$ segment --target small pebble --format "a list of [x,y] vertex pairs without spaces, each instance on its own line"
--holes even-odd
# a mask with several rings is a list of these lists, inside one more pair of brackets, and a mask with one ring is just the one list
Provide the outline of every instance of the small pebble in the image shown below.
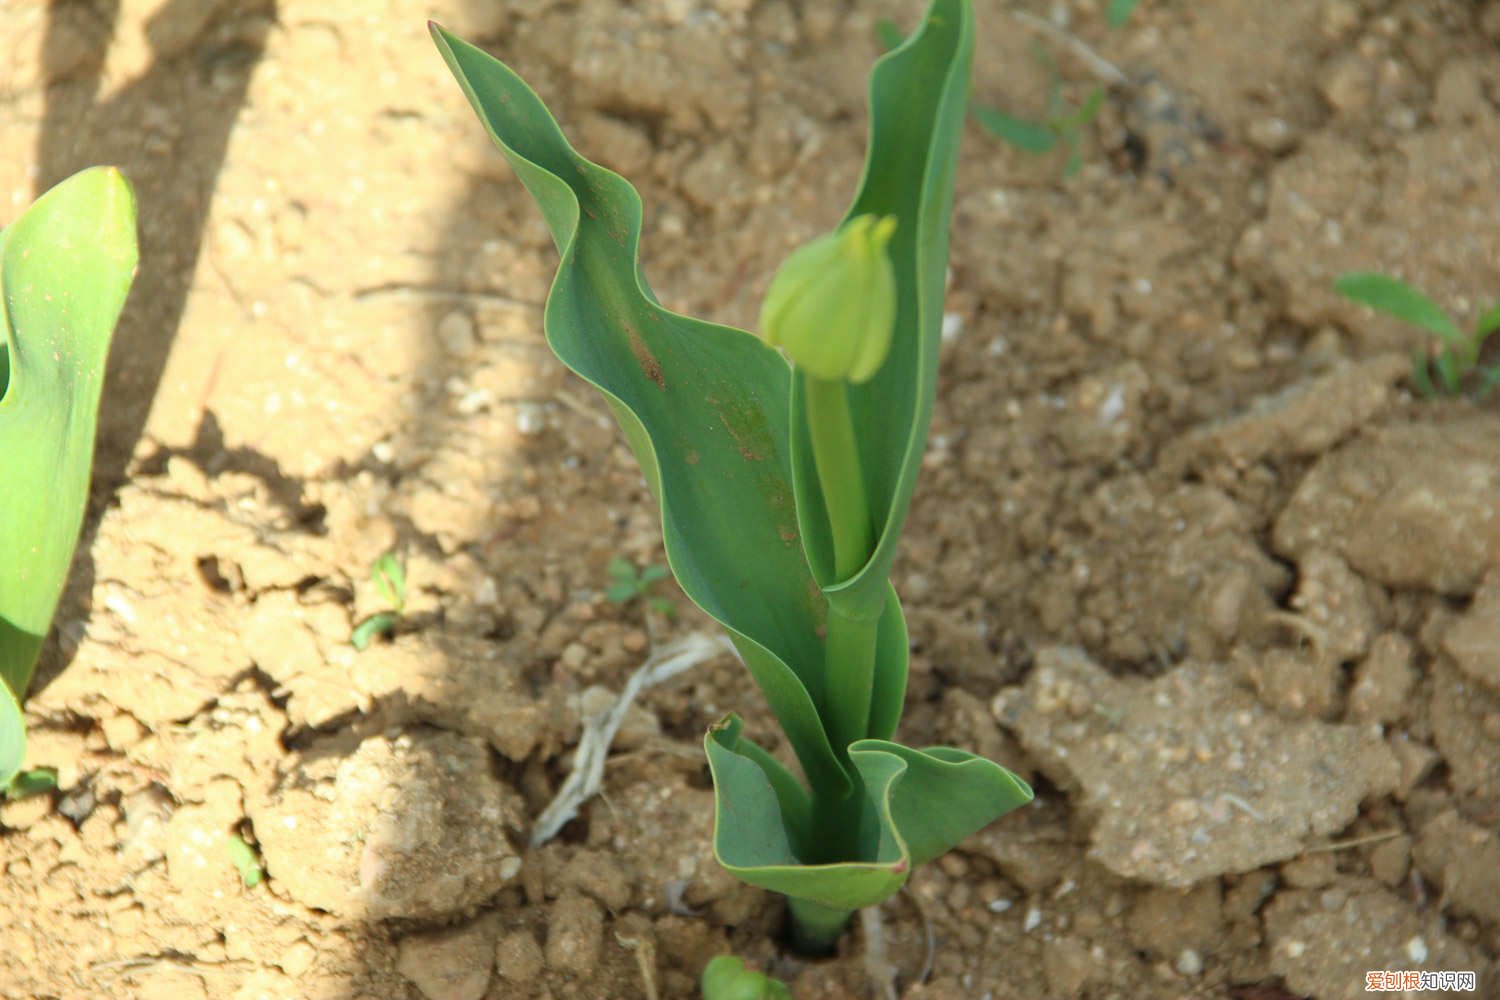
[[1288,151],[1295,145],[1296,135],[1285,120],[1277,117],[1268,117],[1256,120],[1248,127],[1248,139],[1252,145],[1263,152],[1274,155]]
[[523,436],[534,436],[541,433],[545,428],[545,416],[539,403],[523,402],[517,405],[516,414],[516,423],[517,431]]

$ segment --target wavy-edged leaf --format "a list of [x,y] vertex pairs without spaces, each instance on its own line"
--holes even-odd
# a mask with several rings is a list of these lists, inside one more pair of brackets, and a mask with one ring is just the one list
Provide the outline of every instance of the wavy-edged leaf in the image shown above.
[[802,375],[793,377],[792,468],[803,541],[813,573],[830,601],[837,601],[849,617],[868,621],[881,616],[887,606],[887,580],[925,448],[935,392],[948,251],[948,235],[958,151],[967,102],[974,30],[969,0],[933,0],[921,25],[905,43],[876,62],[869,81],[870,139],[861,186],[844,218],[866,215],[895,216],[898,221],[889,249],[897,280],[897,325],[889,356],[872,380],[848,388],[868,502],[877,531],[874,552],[865,567],[850,580],[835,580],[832,542],[808,436]]
[[704,742],[714,780],[716,810],[714,841],[715,856],[728,871],[748,883],[835,910],[850,910],[877,903],[897,892],[915,866],[938,856],[1001,815],[1031,801],[1033,793],[1024,781],[999,765],[961,750],[944,747],[917,750],[884,740],[860,740],[849,747],[850,759],[859,773],[868,802],[864,814],[871,829],[861,836],[865,857],[832,864],[806,864],[787,807],[802,808],[783,787],[789,776],[776,774],[780,766],[741,736],[739,720],[732,716],[710,731]]
[[851,759],[869,787],[885,787],[889,789],[882,811],[902,844],[913,867],[942,855],[970,835],[1006,813],[1031,801],[1035,794],[1021,778],[996,763],[957,748],[937,747],[917,750],[885,740],[860,740],[849,748]]
[[638,194],[622,177],[583,158],[570,146],[541,101],[520,78],[496,59],[433,25],[433,38],[479,117],[542,211],[562,257],[547,302],[544,321],[549,344],[567,366],[606,395],[660,505],[667,559],[687,596],[725,627],[779,719],[810,782],[822,789],[848,789],[850,779],[834,754],[817,713],[821,693],[823,599],[809,573],[799,540],[787,450],[790,368],[779,354],[745,331],[694,320],[661,308],[646,284],[638,263],[642,208]]
[[[68,573],[84,514],[105,365],[112,334],[133,278],[137,259],[134,195],[115,168],[91,168],[72,176],[43,195],[0,236],[0,340],[5,346],[4,384],[0,384],[0,461],[6,470],[0,480],[0,676],[18,703],[24,695]],[[0,744],[13,749],[19,713],[0,706]],[[9,780],[9,773],[0,773],[0,785]]]
[[911,870],[894,839],[885,840],[872,851],[870,860],[806,865],[781,803],[781,781],[764,767],[764,758],[747,751],[747,742],[739,733],[739,721],[732,716],[710,731],[704,741],[715,788],[714,853],[721,866],[746,883],[836,910],[851,910],[877,903],[898,891]]

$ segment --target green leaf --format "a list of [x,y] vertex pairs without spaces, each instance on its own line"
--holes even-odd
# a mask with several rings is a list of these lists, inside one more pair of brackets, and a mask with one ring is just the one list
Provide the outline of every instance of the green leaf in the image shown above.
[[1412,353],[1413,373],[1413,381],[1420,395],[1425,399],[1431,400],[1435,398],[1437,394],[1436,389],[1432,381],[1429,366],[1429,358],[1427,352],[1421,349],[1414,349]]
[[637,579],[637,570],[632,562],[622,557],[616,556],[611,559],[606,567],[607,574],[613,579],[624,582],[635,583]]
[[886,607],[877,627],[875,661],[872,683],[870,717],[866,733],[877,738],[890,738],[895,732],[903,711],[908,674],[910,649],[906,624],[895,588],[888,585]]
[[898,891],[910,872],[895,841],[882,842],[868,860],[812,865],[803,862],[793,809],[784,809],[780,797],[788,792],[784,779],[765,769],[765,757],[747,751],[747,742],[738,735],[738,720],[731,720],[710,731],[705,741],[715,792],[715,822],[714,847],[716,858],[729,872],[749,884],[837,910],[851,910],[878,903]]
[[373,565],[371,578],[377,590],[391,607],[399,611],[403,609],[406,593],[406,584],[403,566],[393,553],[388,552],[380,556]]
[[917,750],[884,740],[862,740],[850,746],[850,756],[868,788],[886,788],[886,799],[880,805],[880,814],[891,824],[914,867],[943,854],[970,835],[1007,813],[1032,801],[1033,792],[1023,780],[1000,765],[960,749],[939,747]]
[[1110,28],[1117,29],[1121,27],[1128,21],[1138,4],[1139,0],[1109,0],[1106,12],[1106,21]]
[[877,61],[870,78],[870,140],[861,186],[844,218],[895,216],[898,225],[888,248],[897,284],[897,326],[886,361],[870,380],[847,388],[870,515],[878,528],[874,550],[864,569],[846,581],[835,577],[832,540],[807,428],[805,376],[797,375],[792,391],[792,464],[797,513],[808,561],[823,591],[851,619],[871,621],[885,613],[891,564],[925,449],[934,400],[947,267],[949,226],[958,153],[967,104],[974,38],[972,10],[966,0],[933,0],[922,25],[907,44]]
[[0,786],[9,782],[14,749],[23,738],[17,704],[23,698],[70,567],[87,499],[100,395],[111,335],[129,289],[137,261],[134,197],[123,177],[114,168],[91,168],[71,177],[42,196],[0,236],[0,342],[5,342],[5,389],[0,399],[0,459],[6,470],[0,493],[0,614],[0,677],[14,697],[0,711]]
[[1069,145],[1069,154],[1064,166],[1063,175],[1064,179],[1071,179],[1081,170],[1083,163],[1083,157],[1081,149],[1076,141],[1071,141]]
[[1341,276],[1334,281],[1334,289],[1350,300],[1414,325],[1433,333],[1449,345],[1461,345],[1467,340],[1450,317],[1424,294],[1409,284],[1383,274],[1370,272],[1355,272]]
[[731,955],[720,955],[709,961],[701,977],[701,988],[704,1000],[792,1000],[792,995],[784,983],[762,973],[747,969],[743,960]]
[[634,580],[618,580],[608,586],[605,592],[606,599],[614,603],[624,603],[633,599],[640,591],[639,584]]
[[1476,397],[1482,401],[1500,384],[1500,364],[1478,369],[1479,384],[1476,390]]
[[676,604],[671,599],[660,597],[655,597],[648,600],[648,605],[651,609],[669,620],[675,620],[677,612]]
[[540,208],[562,256],[543,320],[549,344],[564,364],[603,392],[660,505],[667,560],[687,596],[725,627],[785,731],[809,781],[819,788],[848,789],[851,779],[832,750],[817,711],[821,690],[823,596],[807,572],[793,502],[788,441],[790,368],[779,354],[748,333],[682,316],[660,307],[638,264],[642,205],[630,183],[573,151],[539,98],[504,64],[433,24],[433,39],[488,131]]
[[1056,129],[1067,132],[1075,132],[1093,120],[1102,105],[1105,92],[1102,88],[1097,87],[1090,91],[1083,102],[1075,111],[1054,123]]
[[1482,312],[1476,323],[1475,332],[1475,340],[1482,342],[1492,333],[1500,328],[1500,300],[1489,306],[1486,310]]
[[648,585],[664,579],[669,575],[669,571],[666,566],[656,565],[651,565],[644,568],[640,575],[640,582],[644,585]]
[[25,754],[25,732],[24,719],[19,703],[8,684],[0,683],[0,788],[10,788],[22,765]]
[[879,19],[875,26],[876,39],[881,48],[886,51],[893,50],[901,45],[905,37],[898,25],[890,19]]
[[356,625],[351,634],[350,640],[355,649],[363,652],[377,636],[393,634],[400,617],[395,612],[387,611],[371,615]]
[[4,790],[5,797],[10,800],[17,800],[52,791],[58,787],[58,775],[56,769],[43,767],[17,772]]
[[1438,373],[1440,383],[1445,393],[1451,396],[1459,395],[1464,367],[1454,353],[1448,350],[1444,350],[1435,358],[1434,365]]
[[997,138],[1022,151],[1038,155],[1048,153],[1055,147],[1058,137],[1052,127],[1046,123],[1011,115],[990,107],[976,106],[974,113],[982,128]]
[[795,794],[801,788],[767,754],[741,737],[739,720],[731,717],[710,731],[704,742],[714,781],[716,809],[714,848],[717,859],[735,876],[748,883],[835,910],[850,910],[879,903],[900,889],[914,866],[943,854],[968,835],[1032,799],[1032,790],[1018,777],[996,764],[954,748],[940,747],[920,751],[882,740],[859,740],[849,748],[850,757],[861,778],[869,828],[861,836],[863,852],[859,859],[831,864],[807,864],[801,846],[807,839]]
[[259,884],[263,877],[263,871],[258,853],[243,838],[232,834],[225,842],[228,858],[239,874],[243,885],[247,889]]

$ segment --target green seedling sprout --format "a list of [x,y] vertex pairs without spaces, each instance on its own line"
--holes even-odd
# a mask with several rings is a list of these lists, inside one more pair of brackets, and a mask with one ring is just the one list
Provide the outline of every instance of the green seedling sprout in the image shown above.
[[999,765],[954,747],[909,748],[893,740],[904,705],[909,653],[904,613],[888,578],[926,445],[935,392],[957,154],[966,112],[974,33],[971,0],[932,0],[917,31],[877,62],[869,78],[870,144],[860,187],[839,226],[791,255],[771,283],[762,310],[762,336],[670,312],[653,295],[639,262],[643,203],[629,182],[574,151],[539,97],[503,63],[433,24],[434,41],[484,126],[540,208],[562,258],[543,315],[548,344],[569,368],[604,394],[660,508],[667,563],[685,594],[725,629],[785,734],[799,773],[749,739],[737,714],[713,724],[704,740],[715,791],[714,856],[736,878],[788,897],[793,946],[810,955],[832,951],[855,909],[878,904],[900,890],[914,869],[1033,796],[1025,783]]
[[792,1000],[792,994],[784,983],[763,973],[748,969],[742,959],[730,955],[720,955],[711,960],[705,968],[701,978],[701,989],[703,1000]]
[[1466,332],[1443,310],[1418,289],[1396,278],[1373,272],[1355,272],[1340,276],[1334,283],[1335,290],[1350,300],[1425,330],[1437,339],[1429,348],[1420,348],[1413,351],[1413,380],[1422,396],[1430,399],[1439,395],[1458,396],[1470,383],[1477,398],[1484,398],[1500,381],[1500,364],[1480,365],[1481,353],[1487,338],[1500,327],[1500,300],[1480,313],[1472,329]]
[[118,169],[98,167],[82,171],[48,191],[0,234],[0,463],[5,467],[0,479],[0,789],[10,789],[25,756],[25,733],[21,706],[68,574],[84,516],[105,367],[111,337],[134,276],[138,257],[134,195]]
[[359,651],[365,650],[376,637],[393,635],[404,611],[406,596],[406,581],[404,568],[394,553],[386,552],[372,564],[370,580],[387,605],[387,609],[366,617],[355,626],[350,637],[351,644]]
[[609,563],[606,570],[610,581],[605,593],[606,599],[614,603],[625,604],[642,597],[649,609],[669,620],[676,617],[676,604],[668,598],[649,594],[653,585],[669,576],[670,572],[665,566],[649,565],[638,570],[633,562],[623,557],[614,557]]
[[1108,0],[1106,11],[1106,22],[1110,28],[1115,29],[1122,28],[1132,15],[1140,0]]
[[258,851],[239,835],[230,835],[225,842],[225,848],[228,859],[239,875],[244,888],[251,889],[263,880],[264,872]]
[[975,108],[975,117],[985,131],[1021,151],[1039,156],[1048,154],[1061,145],[1068,150],[1063,176],[1071,178],[1081,169],[1083,161],[1083,132],[1100,111],[1105,94],[1103,87],[1093,87],[1078,106],[1070,108],[1062,94],[1062,78],[1055,61],[1045,49],[1037,49],[1038,58],[1048,70],[1049,91],[1046,111],[1042,117],[1035,119],[1014,115],[993,108],[981,106]]
[[[1100,87],[1092,88],[1077,107],[1069,108],[1062,95],[1062,78],[1055,61],[1047,51],[1039,48],[1036,56],[1048,71],[1049,93],[1046,113],[1038,119],[1020,116],[984,106],[975,106],[974,116],[984,130],[1004,142],[1024,152],[1039,156],[1049,154],[1061,144],[1069,150],[1064,169],[1064,177],[1071,178],[1083,167],[1082,135],[1085,128],[1098,115],[1106,92]],[[1105,14],[1107,24],[1112,29],[1123,27],[1138,5],[1138,0],[1109,0]],[[875,26],[876,40],[884,50],[893,49],[902,42],[904,36],[897,25],[889,19],[880,19]]]
[[22,799],[56,790],[58,786],[58,774],[54,768],[40,767],[17,772],[3,792],[5,799],[13,801]]

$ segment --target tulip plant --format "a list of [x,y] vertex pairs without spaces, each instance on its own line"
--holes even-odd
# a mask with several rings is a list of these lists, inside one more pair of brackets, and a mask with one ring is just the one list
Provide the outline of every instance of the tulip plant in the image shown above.
[[434,41],[486,128],[541,209],[562,257],[543,320],[550,344],[562,361],[603,393],[659,502],[667,560],[686,594],[726,629],[786,735],[802,777],[745,735],[735,714],[714,725],[704,741],[716,791],[715,854],[734,876],[789,897],[793,944],[808,954],[831,951],[855,909],[879,903],[901,889],[912,869],[1033,796],[1025,782],[998,765],[953,747],[914,749],[892,741],[904,702],[909,652],[903,613],[888,576],[925,446],[934,398],[954,177],[972,57],[973,25],[969,0],[932,0],[918,31],[876,63],[870,80],[871,136],[862,183],[841,226],[792,254],[773,279],[763,306],[762,337],[669,312],[657,302],[638,264],[643,204],[629,182],[577,154],[537,96],[507,66],[433,25]]
[[24,758],[24,726],[20,707],[67,576],[84,516],[106,357],[115,324],[133,279],[137,258],[134,197],[128,184],[116,169],[97,167],[80,172],[50,190],[0,234],[0,478],[0,791],[8,790]]

